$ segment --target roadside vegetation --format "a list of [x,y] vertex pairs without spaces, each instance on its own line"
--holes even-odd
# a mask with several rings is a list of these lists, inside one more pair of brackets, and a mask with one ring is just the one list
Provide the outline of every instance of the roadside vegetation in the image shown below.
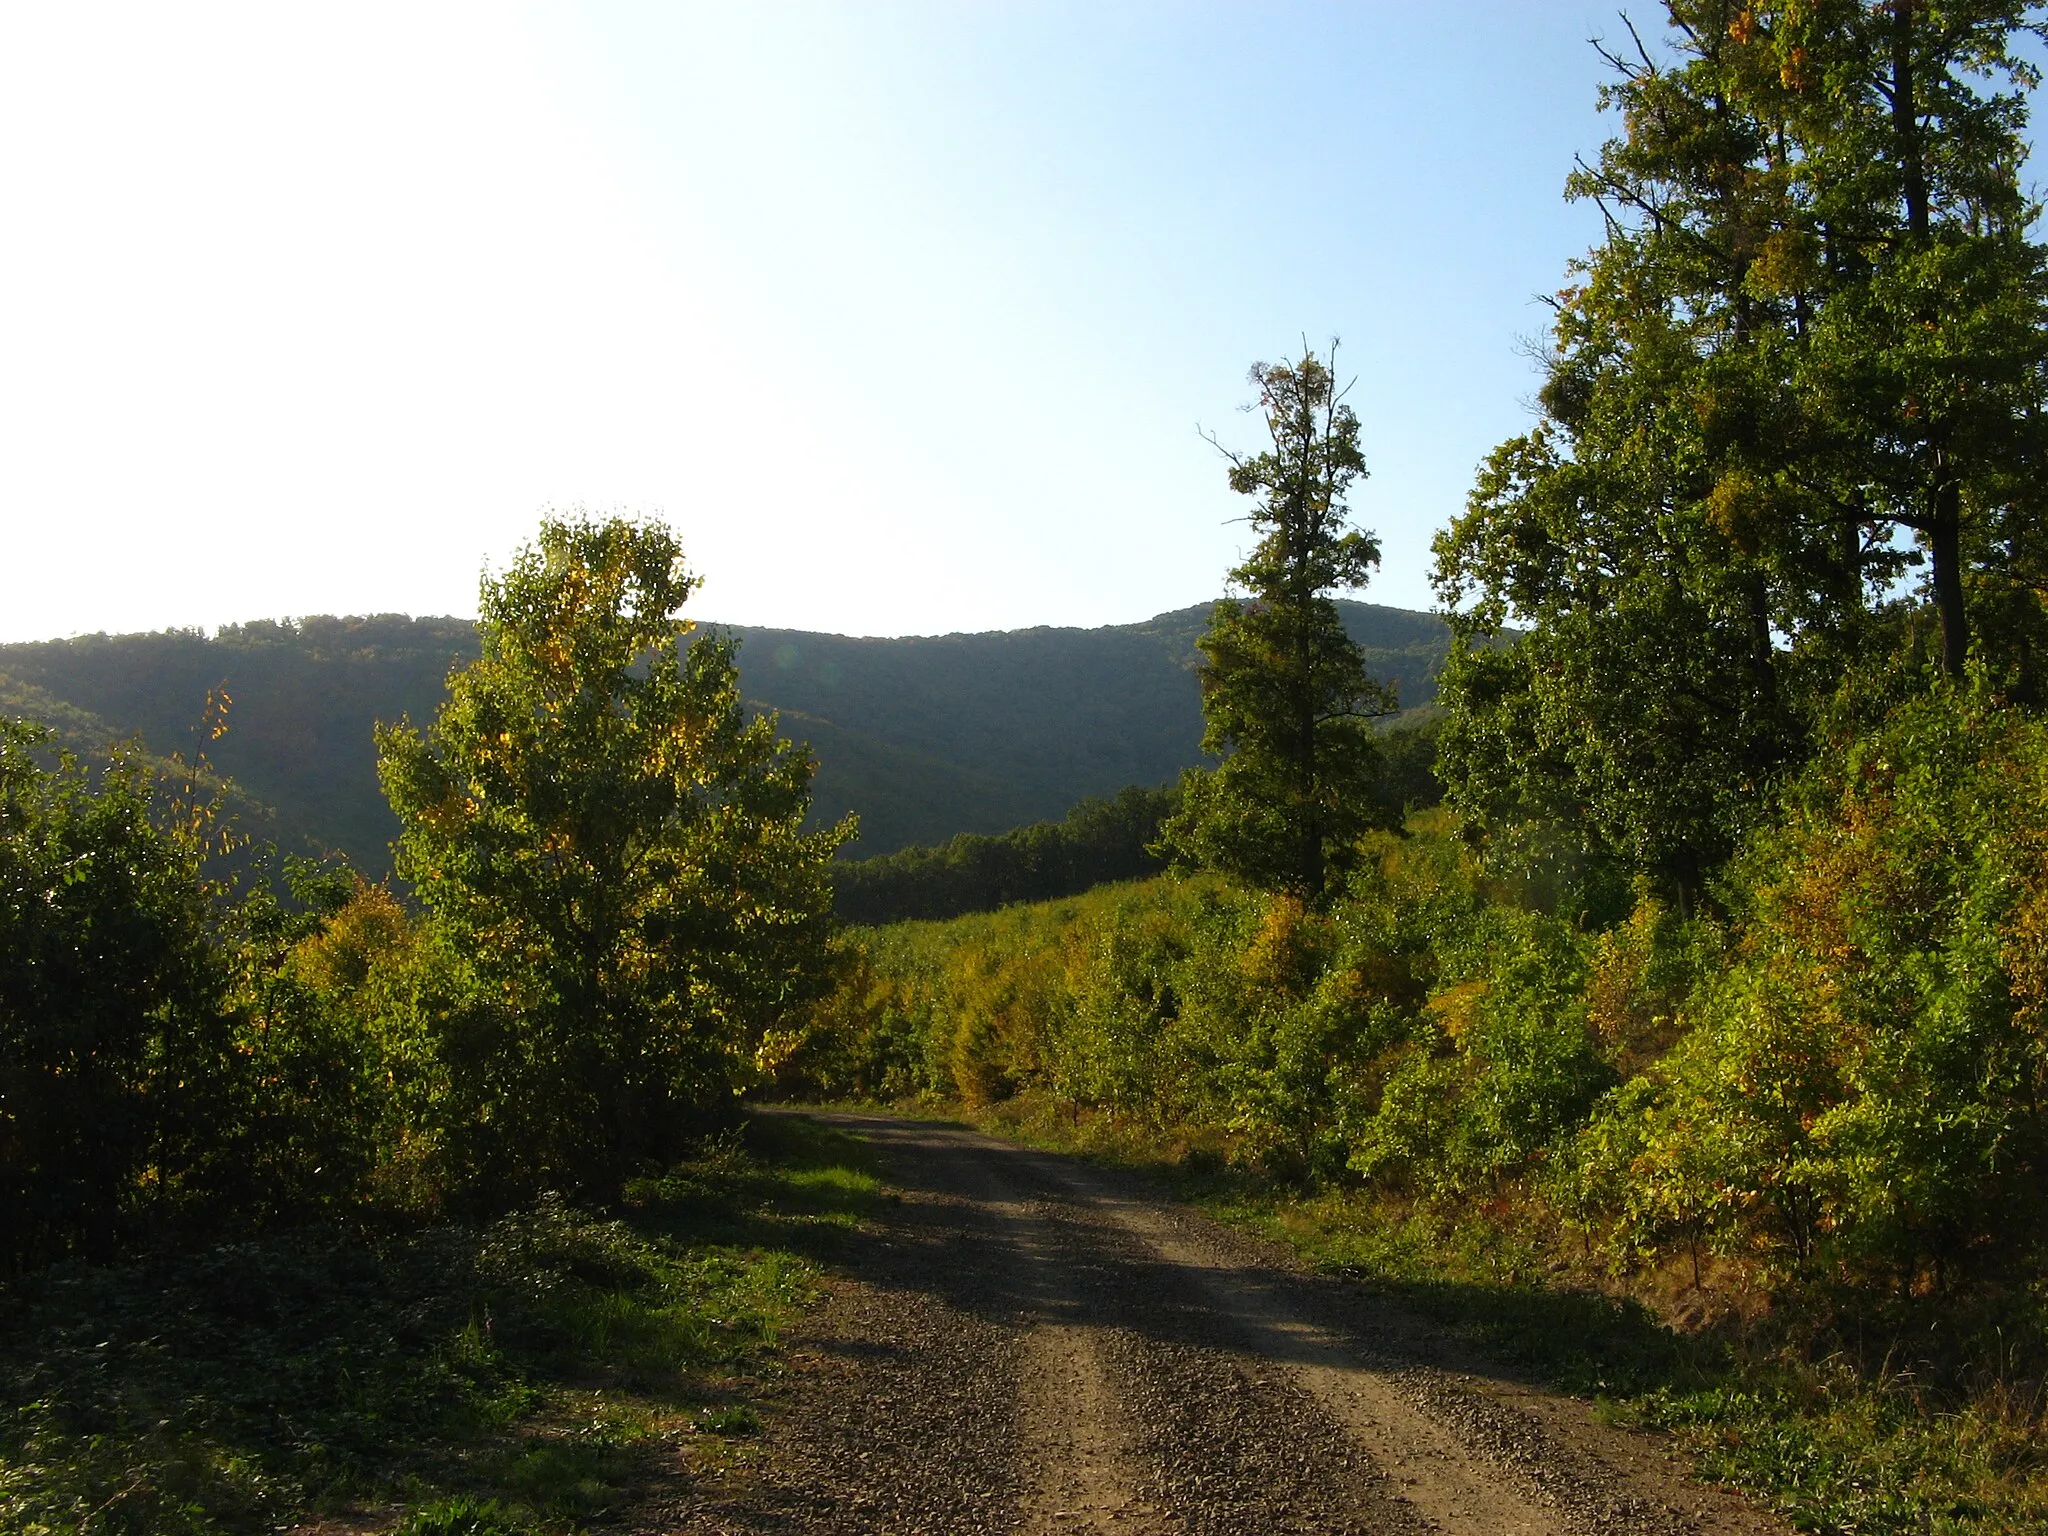
[[1605,52],[1620,134],[1569,180],[1605,231],[1557,294],[1536,425],[1494,451],[1434,552],[1453,641],[1428,731],[1387,733],[1403,700],[1370,670],[1336,603],[1377,569],[1378,542],[1348,516],[1367,467],[1332,349],[1252,370],[1266,445],[1226,455],[1253,539],[1199,646],[1207,767],[1040,828],[846,868],[844,911],[965,916],[840,931],[830,862],[852,826],[808,830],[812,760],[742,704],[732,644],[679,619],[694,582],[659,526],[559,519],[483,595],[479,648],[430,721],[377,734],[404,895],[331,866],[238,850],[205,765],[63,756],[49,728],[0,726],[0,1350],[11,1392],[0,1447],[1,1511],[65,1532],[254,1526],[322,1500],[389,1499],[419,1533],[594,1519],[668,1433],[746,1424],[741,1373],[810,1284],[810,1235],[867,1197],[846,1149],[784,1139],[745,1161],[728,1140],[747,1092],[951,1102],[1033,1135],[1171,1166],[1188,1190],[1694,1444],[1708,1470],[1765,1491],[1816,1532],[2007,1532],[2048,1522],[2048,634],[2048,252],[2021,182],[2039,8],[2001,2],[1668,0],[1668,34]]
[[131,747],[97,764],[61,750],[46,727],[0,723],[0,1435],[0,1527],[58,1533],[269,1530],[308,1511],[369,1499],[416,1532],[568,1530],[610,1511],[694,1430],[737,1432],[754,1423],[747,1374],[812,1288],[822,1244],[874,1188],[846,1145],[781,1123],[747,1124],[737,1095],[767,1077],[779,1023],[830,987],[828,860],[849,829],[805,831],[811,760],[741,706],[729,643],[685,644],[679,611],[694,584],[665,528],[558,518],[483,593],[482,647],[425,730],[394,724],[377,741],[411,899],[331,863],[265,857],[243,843],[203,762],[166,764]]
[[[857,966],[790,1067],[792,1092],[927,1103],[998,1131],[1160,1172],[1171,1189],[1476,1336],[1488,1349],[1610,1403],[1617,1416],[1682,1434],[1708,1470],[1782,1502],[1804,1528],[1825,1531],[2028,1531],[2048,1512],[2042,1389],[2048,1342],[2033,1176],[1956,1129],[1998,1115],[2014,1142],[2040,1126],[1983,1079],[1984,1056],[2033,1053],[2032,1028],[2011,1007],[1980,1055],[1934,1080],[1925,1045],[1844,1031],[1838,1016],[1792,1034],[1759,1026],[1747,1000],[1776,973],[1832,987],[1838,961],[1800,947],[1789,961],[1768,917],[1683,919],[1650,900],[1604,931],[1531,909],[1487,881],[1449,813],[1429,813],[1367,847],[1371,857],[1324,912],[1206,874],[1171,876],[940,924],[902,924],[859,935]],[[1916,1119],[1949,1129],[1945,1160],[1894,1130],[1876,1146],[1841,1127]],[[1915,1179],[1940,1179],[1944,1198],[1916,1220],[1904,1199]],[[1880,1049],[1922,1056],[1908,1072],[1872,1059]],[[1964,931],[1950,956],[1983,943]]]
[[405,1532],[500,1536],[576,1529],[620,1512],[655,1485],[727,1474],[763,1420],[778,1335],[810,1302],[839,1232],[868,1208],[876,1183],[859,1145],[802,1121],[751,1119],[659,1177],[633,1182],[610,1212],[544,1199],[483,1220],[447,1222],[366,1213],[351,1223],[302,1224],[228,1244],[174,1249],[107,1265],[61,1264],[11,1285],[0,1302],[0,1529],[54,1536],[273,1530],[313,1516],[354,1512]]

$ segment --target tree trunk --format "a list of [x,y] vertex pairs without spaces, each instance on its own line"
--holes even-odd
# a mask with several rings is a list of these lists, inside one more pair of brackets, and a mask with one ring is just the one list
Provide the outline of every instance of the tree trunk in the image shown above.
[[1312,906],[1319,904],[1324,893],[1325,878],[1317,801],[1314,710],[1311,704],[1304,712],[1304,726],[1300,743],[1301,845],[1299,854],[1306,901]]
[[1319,905],[1324,894],[1325,878],[1318,799],[1316,748],[1317,704],[1313,656],[1306,625],[1314,600],[1312,592],[1300,594],[1297,609],[1296,653],[1298,785],[1301,820],[1299,857],[1304,899],[1311,906]]
[[[1961,574],[1961,492],[1950,461],[1945,432],[1930,421],[1926,453],[1932,479],[1927,533],[1932,567],[1931,582],[1935,604],[1942,625],[1943,669],[1951,678],[1963,675],[1968,649],[1968,628]],[[1924,243],[1930,231],[1930,210],[1919,124],[1913,51],[1916,0],[1892,0],[1892,113],[1909,234],[1917,246]]]
[[1925,173],[1919,135],[1913,50],[1914,0],[1893,0],[1893,30],[1892,41],[1893,91],[1891,104],[1909,232],[1918,240],[1928,235],[1930,217]]

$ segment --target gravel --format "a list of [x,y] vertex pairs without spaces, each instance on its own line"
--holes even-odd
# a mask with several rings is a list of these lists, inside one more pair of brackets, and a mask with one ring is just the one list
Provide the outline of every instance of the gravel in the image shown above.
[[637,1527],[650,1532],[931,1533],[1334,1533],[1573,1536],[1620,1532],[1777,1536],[1787,1529],[1727,1492],[1694,1485],[1660,1446],[1593,1422],[1586,1407],[1474,1362],[1456,1342],[1347,1286],[1302,1273],[1287,1255],[1220,1228],[1103,1171],[944,1125],[837,1115],[829,1118],[887,1148],[902,1201],[854,1242],[827,1303],[792,1347],[761,1441],[729,1471],[649,1505]]

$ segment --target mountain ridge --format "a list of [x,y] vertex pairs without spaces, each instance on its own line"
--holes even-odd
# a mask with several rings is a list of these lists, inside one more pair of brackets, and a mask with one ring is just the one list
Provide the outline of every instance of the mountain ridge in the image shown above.
[[[778,713],[785,736],[809,742],[820,763],[814,803],[821,823],[855,810],[863,823],[856,857],[1059,818],[1083,798],[1109,796],[1129,784],[1161,784],[1202,759],[1196,644],[1213,606],[1205,603],[1130,624],[871,638],[700,620],[698,629],[738,638],[742,693],[751,707]],[[405,717],[424,724],[441,700],[448,671],[478,654],[474,623],[454,618],[371,615],[230,624],[211,633],[180,630],[0,644],[0,708],[12,697],[60,708],[118,735],[139,735],[152,753],[191,755],[200,748],[255,801],[272,808],[281,840],[339,850],[372,875],[389,870],[388,842],[397,829],[376,785],[371,724]],[[1428,705],[1450,637],[1437,616],[1343,600],[1338,606],[1375,676],[1394,683],[1408,708]],[[231,697],[228,735],[202,744],[198,730],[209,689]]]

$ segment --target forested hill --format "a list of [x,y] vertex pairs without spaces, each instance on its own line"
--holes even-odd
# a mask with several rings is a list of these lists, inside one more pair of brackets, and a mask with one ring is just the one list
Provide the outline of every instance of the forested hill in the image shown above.
[[[743,688],[750,702],[780,711],[785,734],[811,742],[820,762],[815,798],[821,819],[859,811],[864,835],[850,853],[870,855],[1058,818],[1084,797],[1111,795],[1128,784],[1161,784],[1198,759],[1201,718],[1192,666],[1209,611],[1202,605],[1130,625],[879,639],[736,626]],[[156,753],[196,752],[207,691],[223,687],[232,700],[227,735],[205,746],[214,765],[275,812],[280,840],[338,848],[365,870],[384,871],[395,826],[376,784],[371,724],[405,715],[423,723],[437,707],[448,668],[477,654],[474,627],[464,620],[384,616],[228,626],[210,637],[187,631],[0,645],[0,704],[68,715],[74,741],[80,719],[141,736]],[[1377,676],[1397,683],[1404,707],[1427,705],[1449,640],[1443,623],[1430,615],[1364,604],[1339,604]]]

